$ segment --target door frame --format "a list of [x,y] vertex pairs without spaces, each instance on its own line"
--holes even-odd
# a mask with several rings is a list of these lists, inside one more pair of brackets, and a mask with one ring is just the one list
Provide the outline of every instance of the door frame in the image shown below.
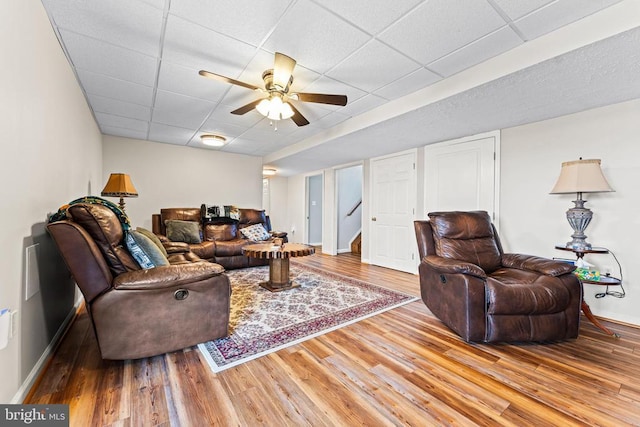
[[[424,167],[426,168],[427,157],[429,148],[434,148],[451,145],[463,144],[481,139],[492,138],[494,139],[494,196],[493,216],[492,220],[498,232],[500,231],[499,211],[500,203],[500,164],[501,130],[496,130],[479,134],[431,144],[425,146],[423,161]],[[423,200],[427,201],[427,179],[425,170],[423,188]],[[426,219],[426,212],[422,212],[420,218]]]

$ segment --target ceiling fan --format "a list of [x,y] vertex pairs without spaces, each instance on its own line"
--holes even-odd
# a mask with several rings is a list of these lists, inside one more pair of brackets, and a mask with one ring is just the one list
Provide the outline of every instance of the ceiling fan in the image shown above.
[[293,92],[288,92],[293,81],[293,70],[296,64],[296,60],[276,51],[275,55],[274,68],[263,72],[264,89],[253,85],[204,70],[199,71],[200,75],[220,81],[233,84],[264,93],[266,97],[258,99],[231,112],[233,114],[242,115],[254,109],[271,120],[279,120],[291,118],[298,126],[304,126],[310,123],[290,101],[296,101],[318,103],[345,106],[347,102],[347,96],[326,94]]

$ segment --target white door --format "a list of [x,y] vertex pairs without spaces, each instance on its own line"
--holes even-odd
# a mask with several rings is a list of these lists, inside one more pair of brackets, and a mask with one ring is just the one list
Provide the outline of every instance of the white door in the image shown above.
[[371,228],[370,259],[372,264],[412,273],[416,271],[415,250],[415,237],[413,223],[415,212],[416,194],[415,151],[371,160],[371,216],[370,220]]
[[497,192],[497,171],[496,166],[497,136],[489,136],[476,139],[471,139],[431,145],[425,147],[425,212],[460,210],[485,210],[496,220]]

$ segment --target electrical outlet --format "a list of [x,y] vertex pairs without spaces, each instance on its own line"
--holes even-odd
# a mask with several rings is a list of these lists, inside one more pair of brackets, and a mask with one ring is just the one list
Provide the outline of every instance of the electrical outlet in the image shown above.
[[9,337],[10,339],[14,337],[15,334],[17,334],[18,322],[18,311],[12,311],[11,314]]

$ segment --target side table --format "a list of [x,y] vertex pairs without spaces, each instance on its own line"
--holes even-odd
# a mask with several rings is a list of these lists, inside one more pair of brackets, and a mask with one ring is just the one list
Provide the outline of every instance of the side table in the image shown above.
[[[619,338],[620,336],[603,325],[600,322],[593,314],[589,306],[583,298],[581,308],[588,320],[598,328],[607,334],[614,337]],[[577,259],[582,259],[585,254],[608,254],[610,250],[600,247],[593,247],[588,250],[577,250],[560,245],[556,245],[555,249],[573,252],[576,255]],[[581,284],[585,283],[590,284],[606,286],[621,286],[623,282],[619,279],[611,276],[601,276],[599,281],[580,279]]]
[[295,257],[307,256],[315,253],[315,248],[312,246],[294,243],[287,243],[280,246],[274,246],[273,243],[258,243],[247,245],[243,247],[243,254],[251,258],[269,259],[269,280],[259,284],[264,288],[272,292],[277,292],[299,287],[300,285],[290,279],[290,266],[289,259]]

